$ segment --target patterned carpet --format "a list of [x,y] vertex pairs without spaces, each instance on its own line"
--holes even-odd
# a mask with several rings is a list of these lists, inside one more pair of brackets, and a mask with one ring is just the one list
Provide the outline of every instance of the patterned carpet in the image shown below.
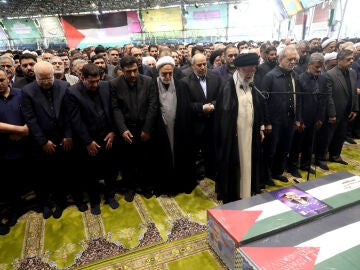
[[[206,209],[219,205],[214,192],[214,182],[205,178],[191,194],[180,194],[175,197],[163,196],[156,198],[147,199],[137,194],[132,203],[126,202],[122,196],[117,197],[120,204],[119,209],[113,210],[107,205],[101,205],[102,215],[94,216],[88,211],[81,213],[74,207],[68,207],[61,218],[44,220],[40,214],[31,211],[22,216],[7,236],[0,236],[0,270],[21,269],[98,269],[116,269],[120,270],[141,269],[162,269],[171,270],[196,269],[217,270],[226,268],[209,246],[207,242],[207,228]],[[342,158],[350,164],[346,166],[334,163],[328,163],[330,170],[326,172],[316,167],[316,177],[322,176],[343,170],[359,175],[360,169],[360,139],[356,145],[344,145]],[[291,182],[287,184],[275,180],[277,187],[267,187],[271,190],[298,182],[306,181],[307,172],[302,172],[303,178],[294,178],[287,174]],[[310,180],[315,178],[312,174]]]

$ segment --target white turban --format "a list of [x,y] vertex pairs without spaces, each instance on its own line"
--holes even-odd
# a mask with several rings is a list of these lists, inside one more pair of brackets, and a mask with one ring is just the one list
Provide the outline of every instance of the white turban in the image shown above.
[[158,70],[163,66],[167,64],[169,64],[173,66],[173,67],[175,66],[175,62],[173,58],[170,56],[165,56],[161,57],[157,62],[156,65],[156,69]]
[[336,42],[336,40],[331,38],[328,39],[327,38],[324,42],[323,41],[321,45],[323,49],[329,45],[330,43],[335,42]]
[[326,53],[324,56],[324,62],[326,62],[337,59],[337,52],[332,52],[330,53]]

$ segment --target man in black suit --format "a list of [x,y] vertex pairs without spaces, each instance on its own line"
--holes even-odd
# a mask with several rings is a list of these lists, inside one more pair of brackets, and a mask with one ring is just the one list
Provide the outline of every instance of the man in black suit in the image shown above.
[[277,51],[275,47],[271,46],[267,48],[265,52],[265,58],[263,63],[258,66],[256,71],[254,79],[255,83],[258,87],[261,87],[263,77],[276,66],[277,60]]
[[[213,128],[214,114],[216,107],[216,100],[221,84],[221,80],[218,76],[207,71],[206,55],[199,53],[193,56],[192,60],[192,66],[193,72],[188,76],[182,79],[185,84],[185,88],[188,92],[190,99],[193,117],[193,129],[195,140],[195,155],[198,155],[200,159],[204,161],[205,172],[205,176],[214,179],[214,167],[215,169],[214,158]],[[204,175],[199,175],[201,180]]]
[[13,85],[13,87],[18,88],[22,88],[26,85],[36,80],[35,79],[34,67],[37,62],[37,57],[34,55],[30,53],[25,53],[20,56],[20,67],[22,71],[23,76],[22,77],[16,76]]
[[144,74],[147,75],[146,72],[147,74],[149,68],[148,66],[143,64],[142,61],[142,49],[139,48],[134,46],[134,47],[130,49],[130,55],[136,58],[137,60],[138,70],[140,74]]
[[264,113],[265,129],[264,154],[267,171],[267,185],[274,185],[273,178],[284,182],[288,182],[288,179],[283,175],[286,165],[286,160],[290,150],[294,131],[301,128],[300,122],[301,120],[301,99],[297,98],[298,86],[296,75],[293,70],[299,58],[296,48],[291,46],[287,46],[281,50],[278,56],[278,61],[279,65],[266,74],[262,81],[262,90],[269,92],[269,98],[265,100]]
[[151,77],[140,74],[138,70],[137,59],[132,56],[124,56],[120,61],[120,65],[123,71],[123,75],[115,79],[110,82],[112,90],[112,105],[116,130],[120,135],[121,159],[122,186],[126,189],[125,200],[130,201],[134,199],[135,192],[137,188],[144,194],[144,196],[150,198],[153,194],[151,166],[150,164],[152,149],[152,134],[157,115],[159,104],[154,82]]
[[[302,73],[299,77],[299,92],[303,94],[297,97],[302,99],[301,106],[302,104],[302,124],[304,127],[301,131],[295,133],[290,154],[288,160],[288,169],[294,177],[301,177],[301,176],[297,169],[298,160],[301,152],[300,165],[300,169],[315,174],[315,172],[311,167],[312,154],[316,149],[320,148],[316,142],[318,141],[318,131],[322,126],[325,121],[328,97],[326,94],[326,83],[325,76],[321,74],[321,72],[324,62],[324,57],[322,53],[317,52],[310,55],[308,63],[307,71]],[[321,151],[319,149],[316,153],[317,164],[322,158]],[[324,168],[325,163],[324,163],[318,167]]]
[[119,171],[116,153],[116,146],[115,127],[111,107],[110,86],[109,82],[100,80],[100,70],[94,63],[83,65],[82,70],[81,81],[69,88],[68,93],[68,106],[72,125],[74,133],[74,138],[80,159],[82,160],[85,167],[81,179],[83,187],[87,187],[87,191],[90,198],[91,213],[98,216],[101,212],[100,206],[101,198],[101,194],[99,190],[98,180],[105,180],[104,192],[105,202],[109,204],[111,208],[116,209],[119,205],[115,198],[116,188],[116,181]]
[[[73,146],[71,128],[64,101],[64,97],[69,84],[65,81],[54,79],[54,71],[53,66],[48,62],[45,61],[37,63],[34,67],[34,72],[37,80],[23,87],[23,102],[22,106],[26,123],[30,131],[33,143],[34,176],[37,180],[35,190],[42,208],[44,219],[48,218],[52,215],[56,218],[60,218],[66,205],[65,199],[69,181],[70,174],[69,159],[70,152]],[[52,207],[55,207],[54,213]],[[47,174],[50,170],[51,174]]]
[[329,120],[329,139],[328,143],[329,161],[335,162],[346,165],[348,164],[340,157],[342,149],[346,136],[348,122],[354,120],[359,110],[357,91],[357,76],[356,71],[351,69],[352,64],[354,60],[353,51],[345,49],[340,51],[337,55],[338,65],[326,73],[326,83],[327,89],[330,95],[329,98],[328,108]]

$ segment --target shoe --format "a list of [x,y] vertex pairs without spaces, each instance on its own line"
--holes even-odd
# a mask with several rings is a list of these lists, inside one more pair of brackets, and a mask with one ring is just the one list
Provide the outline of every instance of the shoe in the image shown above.
[[300,170],[308,172],[311,174],[315,174],[315,170],[310,167],[309,167],[304,166],[300,167]]
[[91,210],[90,211],[93,215],[97,215],[101,214],[100,204],[99,206],[99,204],[94,204],[96,205],[91,206]]
[[58,205],[57,204],[53,213],[53,217],[56,219],[59,219],[62,215],[64,209],[60,206]]
[[134,198],[135,194],[135,192],[131,190],[128,190],[125,194],[125,200],[128,202],[132,202]]
[[113,209],[117,209],[119,207],[119,203],[113,198],[109,198],[107,201],[111,208]]
[[277,176],[273,176],[273,178],[282,182],[288,182],[288,180],[285,176],[281,175],[275,175]]
[[347,165],[349,164],[345,161],[339,156],[340,157],[333,157],[329,159],[330,162],[334,162],[345,165]]
[[302,177],[300,173],[297,168],[292,168],[287,170],[293,177],[300,178]]
[[346,137],[345,141],[349,143],[350,144],[357,144],[355,140],[354,139],[350,137]]
[[19,214],[15,212],[16,213],[11,213],[9,217],[7,219],[6,225],[10,227],[14,226],[17,222],[19,215]]
[[78,209],[80,212],[84,212],[88,210],[88,206],[85,202],[81,202],[83,203],[80,203],[76,205]]
[[53,213],[51,208],[47,206],[44,206],[43,209],[43,218],[46,219],[50,218],[51,217]]
[[317,166],[323,170],[324,170],[328,171],[329,169],[328,165],[327,167],[327,162],[325,161],[316,161],[315,165],[316,163],[316,167]]
[[144,190],[143,192],[143,196],[147,199],[149,199],[154,195],[153,191],[149,190]]
[[272,186],[276,186],[273,180],[270,180],[266,181],[265,185]]
[[188,184],[184,186],[184,193],[187,194],[191,194],[196,187],[196,184]]
[[10,229],[8,225],[1,223],[0,224],[0,235],[5,235],[9,233],[10,231]]

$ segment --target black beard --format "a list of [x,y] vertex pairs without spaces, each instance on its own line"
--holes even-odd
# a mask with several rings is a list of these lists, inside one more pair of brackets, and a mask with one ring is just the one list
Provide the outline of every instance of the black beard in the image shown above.
[[316,46],[318,47],[312,47],[314,48],[310,49],[309,54],[311,54],[315,52],[322,52],[322,47],[320,46]]

